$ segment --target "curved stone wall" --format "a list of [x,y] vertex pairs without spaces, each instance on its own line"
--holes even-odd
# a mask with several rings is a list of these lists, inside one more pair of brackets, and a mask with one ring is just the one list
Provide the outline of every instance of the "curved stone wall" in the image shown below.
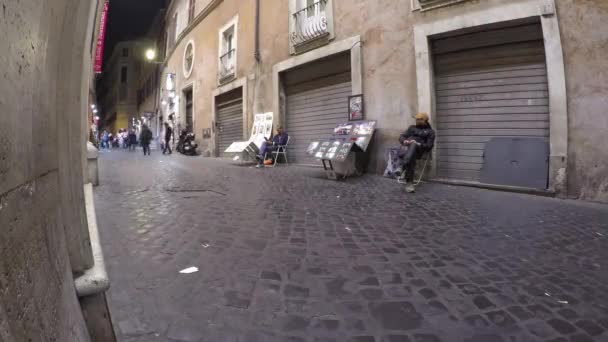
[[90,341],[75,290],[73,276],[92,265],[88,240],[83,189],[83,156],[85,145],[86,99],[88,84],[90,60],[87,43],[91,38],[91,7],[95,1],[65,0],[0,0],[0,158],[0,341]]

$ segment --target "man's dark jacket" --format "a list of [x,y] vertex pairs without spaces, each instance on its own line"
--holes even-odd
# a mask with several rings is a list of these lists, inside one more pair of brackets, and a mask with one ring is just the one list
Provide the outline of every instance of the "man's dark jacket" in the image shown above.
[[140,144],[143,146],[149,146],[153,137],[152,131],[147,128],[143,128],[141,133],[140,136]]
[[435,132],[429,124],[419,127],[415,125],[410,126],[405,132],[401,134],[399,140],[402,145],[404,140],[414,140],[421,144],[420,148],[425,151],[429,151],[433,148],[435,140]]
[[283,132],[282,134],[277,134],[272,137],[272,139],[273,145],[282,146],[286,145],[288,140],[288,136],[287,132]]
[[169,126],[166,126],[165,129],[165,141],[169,141],[171,138],[173,133],[173,129]]

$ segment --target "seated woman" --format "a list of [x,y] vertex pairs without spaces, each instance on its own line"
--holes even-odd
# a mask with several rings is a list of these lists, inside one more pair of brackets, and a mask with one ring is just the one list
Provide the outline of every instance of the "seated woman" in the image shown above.
[[419,113],[415,115],[416,124],[411,126],[404,132],[400,136],[399,141],[401,145],[408,148],[402,150],[397,154],[398,162],[398,168],[396,172],[400,180],[406,179],[406,191],[411,193],[415,192],[414,183],[413,185],[416,162],[425,152],[431,151],[434,145],[435,137],[435,132],[429,123],[429,116],[425,113]]
[[268,156],[265,154],[269,153],[272,154],[272,152],[277,150],[279,146],[283,146],[287,144],[288,139],[288,135],[280,125],[277,129],[277,134],[270,139],[266,139],[266,141],[261,145],[260,150],[260,154],[257,156],[258,162],[257,168],[264,168],[264,159]]

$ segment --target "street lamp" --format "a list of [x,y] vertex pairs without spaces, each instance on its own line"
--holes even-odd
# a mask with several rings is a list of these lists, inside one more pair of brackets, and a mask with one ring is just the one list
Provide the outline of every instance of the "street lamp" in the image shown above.
[[152,49],[147,49],[145,55],[147,60],[150,61],[154,61],[156,58],[156,50]]
[[94,114],[98,113],[98,111],[99,110],[95,109],[93,111]]
[[164,64],[164,62],[160,61],[156,61],[157,56],[157,52],[154,48],[150,48],[145,51],[145,56],[146,60],[148,63],[157,64]]

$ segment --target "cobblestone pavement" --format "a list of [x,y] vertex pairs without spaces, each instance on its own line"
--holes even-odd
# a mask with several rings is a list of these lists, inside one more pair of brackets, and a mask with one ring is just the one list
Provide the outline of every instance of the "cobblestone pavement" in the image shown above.
[[[341,182],[326,180],[320,169],[289,167],[259,170],[216,159],[162,156],[156,151],[146,159],[138,153],[104,152],[100,156],[101,184],[95,191],[98,219],[111,280],[109,303],[120,341],[322,342],[337,341],[360,342],[505,342],[538,341],[565,342],[608,341],[608,206],[434,184],[423,184],[415,195],[407,194],[393,181],[370,175]],[[194,266],[200,269],[196,273],[180,275],[179,271]]]

